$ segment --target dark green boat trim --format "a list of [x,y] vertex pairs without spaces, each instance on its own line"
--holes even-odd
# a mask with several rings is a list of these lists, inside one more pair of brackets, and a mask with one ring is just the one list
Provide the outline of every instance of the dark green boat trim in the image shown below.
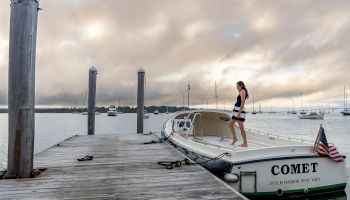
[[[344,190],[346,186],[346,183],[340,183],[342,184],[338,184],[332,185],[319,187],[313,188],[308,188],[308,194],[317,193],[322,193],[322,191],[337,191]],[[241,193],[244,195],[248,197],[267,196],[277,196],[276,192],[258,192],[256,193]],[[291,194],[295,195],[296,194],[305,194],[304,191],[304,189],[297,189],[295,190],[287,190],[283,191],[283,196],[287,196]]]

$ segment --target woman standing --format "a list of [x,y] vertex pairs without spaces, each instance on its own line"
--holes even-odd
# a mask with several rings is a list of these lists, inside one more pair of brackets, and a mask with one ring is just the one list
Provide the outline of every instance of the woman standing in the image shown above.
[[232,118],[229,122],[228,125],[231,132],[233,141],[232,140],[232,145],[236,143],[237,141],[236,132],[235,134],[234,126],[235,122],[237,122],[239,126],[242,136],[243,140],[243,144],[239,145],[241,147],[248,147],[247,139],[246,134],[243,123],[245,120],[245,111],[244,107],[246,99],[249,97],[248,92],[245,85],[243,81],[238,81],[236,86],[239,93],[233,110]]

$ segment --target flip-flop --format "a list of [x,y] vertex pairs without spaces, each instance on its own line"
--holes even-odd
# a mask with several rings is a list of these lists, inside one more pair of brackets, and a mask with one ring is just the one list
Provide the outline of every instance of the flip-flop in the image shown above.
[[94,159],[93,158],[93,156],[87,155],[84,157],[76,159],[79,161],[86,161]]

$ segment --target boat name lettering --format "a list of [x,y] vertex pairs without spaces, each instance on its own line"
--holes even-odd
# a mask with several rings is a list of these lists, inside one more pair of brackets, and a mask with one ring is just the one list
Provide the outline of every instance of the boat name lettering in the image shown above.
[[287,174],[297,174],[304,173],[317,172],[317,169],[318,163],[316,162],[312,163],[308,163],[294,164],[287,165],[287,164],[281,166],[277,165],[272,166],[271,171],[273,175],[277,175],[282,174],[286,175]]

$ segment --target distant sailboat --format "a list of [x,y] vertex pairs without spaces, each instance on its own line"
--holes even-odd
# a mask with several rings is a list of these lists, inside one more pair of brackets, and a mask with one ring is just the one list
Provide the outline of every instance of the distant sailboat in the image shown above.
[[293,111],[292,109],[291,114],[297,114],[297,111],[295,109],[295,103],[293,98]]
[[350,111],[347,107],[347,97],[346,86],[344,86],[344,109],[341,113],[344,115],[342,116],[350,116]]
[[[143,119],[147,119],[150,118],[149,112],[147,111],[146,106],[145,104],[144,108]],[[146,100],[147,98],[147,87],[146,76],[145,79],[145,95],[144,93]]]
[[259,109],[258,113],[262,114],[263,112],[261,109],[261,104],[259,104]]
[[255,107],[254,102],[255,104],[255,99],[254,98],[255,98],[253,93],[253,108],[252,114],[257,114],[256,110],[255,112]]
[[145,108],[144,113],[143,119],[144,118],[145,119],[150,118],[150,116],[147,110]]
[[159,115],[159,113],[160,113],[158,109],[157,109],[152,113],[155,115]]
[[79,114],[81,113],[77,110],[76,103],[72,109],[73,110],[72,114]]
[[303,104],[302,97],[303,99],[303,94],[301,94],[301,109],[300,114],[303,115],[307,114],[305,110],[304,112],[303,106]]
[[122,114],[124,113],[120,111],[120,98],[118,98],[118,105],[117,110],[117,114]]
[[270,114],[275,114],[276,112],[277,111],[273,111],[272,106],[271,104],[269,115]]
[[88,112],[83,110],[88,110],[86,109],[85,109],[85,105],[88,98],[88,92],[87,90],[83,98],[83,105],[81,111],[81,115],[88,115]]
[[169,106],[167,104],[167,109],[166,114],[169,114]]
[[215,93],[216,107],[216,111],[218,108],[218,104],[217,106],[218,102],[218,98],[217,87],[216,80],[215,83]]

